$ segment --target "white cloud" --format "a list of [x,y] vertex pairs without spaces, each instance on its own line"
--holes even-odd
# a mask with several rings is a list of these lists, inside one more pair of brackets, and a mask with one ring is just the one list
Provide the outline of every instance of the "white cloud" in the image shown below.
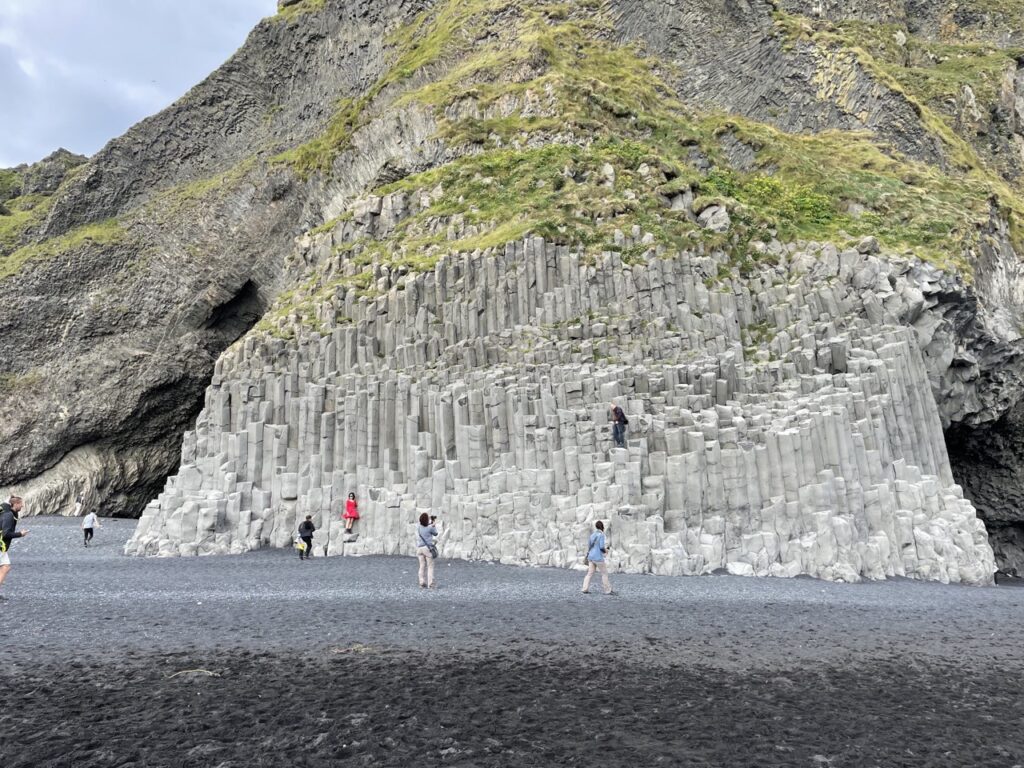
[[19,58],[17,61],[19,68],[30,78],[35,79],[39,77],[39,72],[38,68],[33,60],[25,58]]

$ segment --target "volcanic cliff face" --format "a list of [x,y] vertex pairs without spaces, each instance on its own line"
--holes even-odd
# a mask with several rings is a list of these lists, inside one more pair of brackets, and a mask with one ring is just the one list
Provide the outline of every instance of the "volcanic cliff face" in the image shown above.
[[[965,12],[970,3],[864,3],[485,0],[383,3],[301,0],[262,23],[232,60],[173,107],[141,124],[65,177],[54,194],[13,196],[0,226],[5,317],[4,483],[27,488],[33,512],[59,510],[82,488],[107,512],[134,515],[181,460],[180,471],[146,511],[129,551],[172,554],[245,549],[290,541],[297,515],[315,514],[327,553],[406,551],[408,522],[421,509],[446,513],[452,554],[561,565],[574,562],[584,530],[598,517],[611,521],[625,568],[666,573],[806,573],[849,580],[895,574],[975,582],[990,579],[992,555],[970,500],[992,521],[997,552],[1008,569],[1021,557],[1013,490],[1019,466],[1021,281],[1019,253],[1022,88],[1015,57],[1013,10]],[[350,489],[364,499],[363,533],[353,542],[336,529],[338,504]],[[624,404],[632,422],[628,448],[612,447],[606,413],[611,397]]]

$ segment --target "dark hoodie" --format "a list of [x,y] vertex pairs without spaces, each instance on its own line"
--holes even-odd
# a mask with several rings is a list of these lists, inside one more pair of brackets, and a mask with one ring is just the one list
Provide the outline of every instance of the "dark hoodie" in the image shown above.
[[316,529],[314,525],[311,521],[303,521],[300,525],[298,531],[300,537],[312,537]]
[[10,545],[13,539],[22,537],[23,533],[15,531],[18,519],[11,505],[6,502],[0,505],[0,551],[5,551]]

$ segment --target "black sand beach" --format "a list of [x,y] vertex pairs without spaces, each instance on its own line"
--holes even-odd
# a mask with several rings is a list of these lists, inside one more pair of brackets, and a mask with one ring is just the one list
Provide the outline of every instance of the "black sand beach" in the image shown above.
[[1014,586],[978,589],[906,582],[838,586],[809,580],[613,576],[619,596],[580,595],[578,573],[441,561],[438,591],[418,590],[412,558],[326,559],[302,564],[292,552],[268,551],[239,557],[157,560],[127,559],[118,553],[133,524],[109,520],[90,549],[82,548],[76,520],[27,519],[31,535],[12,549],[14,564],[0,609],[4,662],[0,667],[0,765],[12,766],[648,766],[1024,766],[1024,666],[1019,643],[1024,591]]

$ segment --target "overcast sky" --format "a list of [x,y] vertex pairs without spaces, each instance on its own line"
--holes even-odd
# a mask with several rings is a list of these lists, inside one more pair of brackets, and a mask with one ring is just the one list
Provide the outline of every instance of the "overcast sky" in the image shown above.
[[214,70],[243,43],[248,33],[261,18],[276,12],[276,0],[0,0],[0,168],[36,161],[60,147],[89,156],[139,120],[166,107]]

